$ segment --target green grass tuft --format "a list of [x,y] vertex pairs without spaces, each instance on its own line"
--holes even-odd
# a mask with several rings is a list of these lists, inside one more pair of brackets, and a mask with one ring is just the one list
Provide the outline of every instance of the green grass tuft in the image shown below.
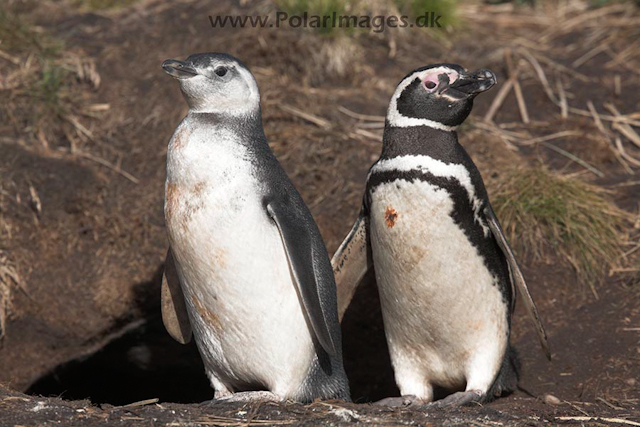
[[69,83],[69,79],[68,72],[60,67],[46,62],[38,79],[31,84],[28,92],[34,104],[38,106],[38,114],[44,116],[51,115],[58,116],[64,114],[66,101],[62,91]]
[[444,28],[451,27],[455,28],[461,22],[457,15],[456,10],[457,0],[395,0],[395,4],[402,13],[407,15],[412,19],[422,16],[428,12],[435,12],[435,14],[441,16],[439,22]]
[[580,277],[595,291],[594,285],[605,277],[609,268],[614,265],[621,252],[621,229],[629,218],[627,213],[617,208],[606,196],[606,191],[600,188],[575,179],[567,178],[542,168],[527,170],[518,170],[507,175],[493,194],[493,206],[515,250],[526,258],[541,259],[548,259],[551,254],[558,253],[575,268]]
[[[276,0],[277,6],[283,11],[290,15],[302,16],[305,12],[310,16],[314,15],[321,16],[331,16],[335,12],[337,16],[345,15],[349,6],[353,6],[355,2],[352,0],[343,1],[337,0]],[[350,28],[335,28],[330,25],[318,28],[317,32],[321,34],[333,34],[338,30],[349,32],[354,30]]]

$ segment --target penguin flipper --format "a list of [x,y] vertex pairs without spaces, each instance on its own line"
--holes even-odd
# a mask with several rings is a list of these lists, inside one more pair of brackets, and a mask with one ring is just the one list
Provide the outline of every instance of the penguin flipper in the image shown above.
[[369,239],[368,220],[363,208],[351,230],[334,255],[331,261],[336,281],[339,319],[342,319],[354,295],[357,288],[366,274],[373,264]]
[[337,323],[336,315],[331,313],[332,307],[335,303],[335,296],[331,302],[331,296],[335,294],[335,284],[328,256],[319,232],[309,213],[306,219],[306,213],[289,198],[279,198],[268,203],[266,207],[268,214],[274,221],[280,233],[293,277],[304,308],[318,342],[329,355],[336,355],[338,343],[331,332],[331,323]]
[[[547,336],[536,307],[515,257],[514,253],[510,247],[499,222],[492,208],[487,206],[484,211],[489,227],[504,255],[508,263],[510,272],[512,290],[516,291],[520,294],[525,307],[534,324],[540,343],[548,360],[551,360],[551,356]],[[515,292],[513,292],[513,297],[515,301]]]
[[190,342],[192,337],[192,328],[189,320],[185,302],[171,249],[170,247],[166,255],[165,268],[162,278],[161,301],[163,323],[168,332],[174,339],[182,344],[186,344]]

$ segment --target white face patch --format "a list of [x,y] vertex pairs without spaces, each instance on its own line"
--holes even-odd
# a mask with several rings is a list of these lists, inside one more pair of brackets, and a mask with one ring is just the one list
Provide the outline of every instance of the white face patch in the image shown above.
[[[451,85],[458,77],[458,72],[447,67],[437,67],[413,73],[402,81],[398,86],[391,99],[387,114],[387,119],[391,127],[401,127],[424,126],[446,131],[455,131],[456,126],[448,126],[438,122],[429,119],[408,117],[404,116],[398,111],[397,102],[403,91],[417,78],[421,80],[425,90],[432,90],[436,88],[438,83],[438,76],[441,74],[448,74]],[[436,84],[430,89],[431,83]]]
[[466,190],[474,211],[474,221],[481,226],[485,237],[489,236],[490,230],[488,226],[479,215],[482,204],[481,200],[477,196],[469,172],[463,165],[457,164],[448,164],[428,156],[420,155],[407,155],[389,159],[381,160],[373,166],[369,174],[368,180],[372,173],[391,171],[407,172],[416,170],[430,173],[438,177],[453,178],[457,180]]
[[[220,113],[233,116],[251,115],[258,110],[260,103],[259,89],[253,75],[243,67],[233,63],[220,62],[212,64],[204,68],[196,68],[199,74],[188,79],[180,80],[181,89],[188,99],[191,111],[202,113]],[[234,76],[228,80],[217,80],[215,70],[220,67],[225,67],[234,72]],[[213,76],[212,79],[206,76]]]

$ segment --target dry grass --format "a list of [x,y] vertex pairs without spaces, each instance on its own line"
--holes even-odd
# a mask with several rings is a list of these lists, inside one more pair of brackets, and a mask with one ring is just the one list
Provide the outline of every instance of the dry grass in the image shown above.
[[20,278],[14,266],[9,260],[8,256],[5,251],[0,250],[0,340],[2,340],[6,333],[6,324],[11,312],[11,302],[13,290],[17,288],[21,283]]
[[351,38],[341,35],[323,43],[318,50],[313,50],[312,54],[311,83],[320,83],[326,78],[346,78],[355,68],[354,63],[358,63],[363,55],[363,50],[361,46]]
[[457,10],[456,0],[394,0],[400,12],[414,19],[423,15],[428,12],[433,12],[437,15],[441,16],[439,23],[445,28],[453,28],[461,24],[461,20]]
[[15,189],[15,183],[10,177],[10,170],[4,168],[0,168],[0,342],[6,334],[7,322],[10,317],[14,312],[12,304],[12,298],[14,290],[22,284],[20,277],[13,261],[18,261],[19,265],[21,260],[10,260],[7,250],[7,246],[11,241],[15,232],[20,230],[21,224],[17,223],[11,215],[6,215],[13,209],[21,203],[19,198],[13,197],[11,191]]
[[[640,126],[637,114],[618,111],[615,105],[626,87],[630,88],[632,80],[620,78],[624,74],[637,74],[640,67],[640,53],[637,43],[640,32],[637,8],[632,2],[611,2],[600,8],[592,8],[589,2],[581,0],[571,0],[562,3],[540,2],[533,8],[516,8],[512,3],[490,6],[472,2],[460,4],[458,10],[462,19],[478,37],[489,36],[495,49],[486,59],[496,62],[503,58],[502,64],[507,73],[508,78],[496,93],[489,112],[485,116],[485,121],[492,122],[503,106],[503,102],[513,88],[524,125],[528,124],[531,92],[523,94],[522,86],[533,81],[547,99],[546,109],[558,115],[547,114],[544,120],[551,126],[557,126],[567,120],[586,118],[592,119],[600,134],[584,132],[584,140],[599,144],[604,143],[629,175],[640,166],[640,160],[634,152],[640,145],[640,137],[630,126]],[[578,89],[587,85],[608,86],[617,97],[610,97],[611,92],[599,97],[590,91],[584,93]],[[596,171],[565,151],[561,155],[570,158],[598,175]],[[502,134],[512,144],[522,143],[522,138]],[[582,40],[579,44],[566,43],[568,37]],[[521,125],[522,133],[526,133],[531,127]],[[556,146],[547,148],[559,151]]]
[[17,133],[27,133],[31,144],[48,150],[53,144],[74,149],[74,145],[91,137],[90,133],[82,123],[81,117],[92,117],[93,113],[87,108],[87,89],[97,89],[100,83],[100,77],[96,70],[93,60],[86,57],[80,52],[65,50],[63,43],[29,24],[19,15],[15,14],[6,6],[0,6],[0,32],[3,61],[0,70],[0,115],[3,123],[11,125]]
[[622,260],[627,267],[622,267],[619,272],[626,273],[628,286],[637,293],[640,293],[640,211],[635,215],[633,231],[631,232],[630,247],[623,255]]
[[[635,129],[640,126],[637,113],[621,106],[626,85],[630,91],[633,79],[620,76],[639,73],[640,55],[634,40],[640,35],[637,8],[630,2],[612,2],[601,8],[592,8],[588,1],[571,0],[563,3],[537,2],[534,8],[516,8],[513,3],[490,6],[472,2],[460,4],[458,9],[465,22],[478,37],[491,36],[493,51],[487,57],[488,66],[506,74],[481,122],[474,123],[475,128],[500,137],[508,148],[515,152],[534,147],[541,159],[569,171],[580,171],[597,178],[634,180],[640,165],[640,137]],[[632,261],[620,256],[624,251],[629,214],[617,208],[607,192],[598,187],[538,168],[517,171],[502,180],[494,196],[496,208],[519,252],[528,258],[550,260],[555,253],[573,266],[581,279],[592,287],[609,272],[628,272]],[[584,91],[583,88],[596,85],[611,87],[609,92]],[[519,113],[515,118],[507,109],[515,107]],[[567,38],[581,40],[579,44],[566,43]],[[546,115],[538,114],[543,104]]]
[[133,4],[138,0],[72,0],[71,2],[74,6],[81,7],[88,10],[97,10],[118,9],[126,7]]
[[0,108],[0,113],[18,132],[26,130],[32,143],[41,145],[45,149],[51,148],[52,144],[63,146],[72,147],[77,140],[85,140],[91,136],[88,130],[81,124],[80,117],[92,117],[91,112],[86,105],[86,85],[96,88],[99,83],[99,78],[92,61],[70,53],[66,53],[61,56],[53,59],[29,56],[25,61],[8,72],[7,80],[11,82],[0,91],[0,98],[3,102]]
[[15,13],[7,2],[0,5],[0,47],[2,51],[20,54],[37,52],[39,54],[45,56],[51,56],[56,54],[63,47],[59,41],[47,36],[43,31],[28,24],[19,14]]
[[614,266],[621,254],[621,246],[624,236],[621,231],[628,221],[629,215],[615,206],[608,198],[606,190],[579,180],[566,177],[549,171],[543,168],[516,170],[506,176],[496,188],[493,195],[493,205],[511,241],[519,253],[530,259],[550,261],[555,253],[559,254],[574,267],[580,277],[594,289],[594,284],[604,278],[610,267]]
[[[94,62],[79,51],[66,49],[63,42],[28,22],[26,13],[18,13],[13,8],[17,3],[1,3],[0,8],[0,125],[5,136],[3,144],[18,144],[29,150],[37,151],[45,156],[58,158],[64,154],[55,148],[63,148],[72,153],[77,147],[90,142],[93,136],[90,130],[84,124],[95,114],[88,105],[91,91],[100,85],[100,77],[95,68]],[[23,289],[17,267],[24,268],[26,262],[23,258],[24,252],[15,244],[38,223],[42,205],[37,191],[27,177],[29,195],[25,198],[21,196],[12,177],[14,171],[9,167],[0,171],[0,280],[0,339],[6,332],[6,322],[17,310],[11,305],[16,289]],[[21,215],[25,207],[33,209],[35,216]]]

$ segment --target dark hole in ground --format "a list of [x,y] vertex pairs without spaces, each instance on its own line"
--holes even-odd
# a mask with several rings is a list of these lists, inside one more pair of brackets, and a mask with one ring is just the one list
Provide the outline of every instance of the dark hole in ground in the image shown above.
[[[190,403],[206,401],[213,397],[213,391],[204,372],[204,368],[196,347],[193,341],[185,346],[174,341],[165,330],[160,317],[154,317],[141,327],[115,340],[93,355],[60,365],[49,374],[36,381],[28,390],[28,394],[47,396],[60,396],[66,399],[89,399],[94,403],[105,403],[120,405],[156,397],[165,402]],[[375,282],[372,275],[365,278],[343,320],[343,343],[345,366],[350,382],[353,400],[357,402],[365,402],[398,395],[388,354]]]
[[115,405],[121,405],[156,397],[163,401],[183,403],[201,402],[213,398],[213,392],[205,375],[203,366],[195,344],[182,345],[174,341],[166,332],[160,318],[156,318],[137,329],[112,342],[93,355],[60,365],[48,375],[41,378],[28,389],[27,394],[50,396],[59,396],[71,400],[88,398],[94,403],[107,403]]

